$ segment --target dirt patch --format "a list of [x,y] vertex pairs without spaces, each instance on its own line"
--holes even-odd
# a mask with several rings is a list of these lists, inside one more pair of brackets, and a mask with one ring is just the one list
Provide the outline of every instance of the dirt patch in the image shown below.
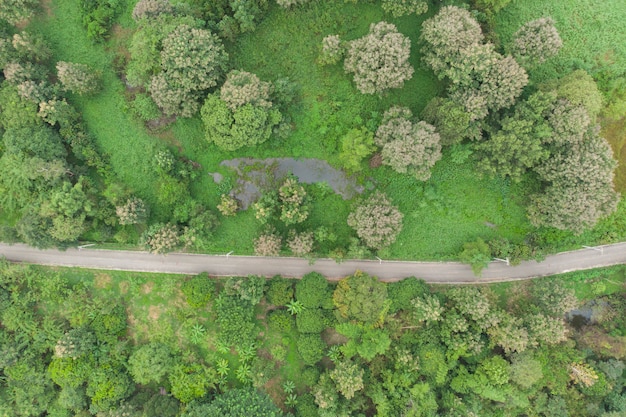
[[326,344],[330,345],[334,345],[345,344],[349,339],[340,334],[331,328],[326,328],[322,333],[322,338]]
[[160,317],[163,312],[163,309],[159,306],[151,305],[148,311],[148,315],[149,319],[153,321],[157,321]]
[[119,291],[121,295],[127,294],[130,288],[130,284],[129,281],[123,281],[118,284]]
[[42,10],[44,11],[47,17],[52,17],[54,14],[52,8],[52,0],[42,0],[41,3]]
[[112,279],[110,275],[105,273],[97,273],[94,277],[94,285],[96,288],[105,289],[111,289]]
[[154,287],[155,283],[151,281],[144,284],[143,284],[141,288],[141,292],[144,294],[150,294],[152,291]]
[[288,411],[284,404],[284,399],[283,391],[281,385],[282,380],[279,374],[266,382],[264,386],[264,391],[268,394],[275,404],[279,407],[284,411]]
[[159,118],[147,121],[145,124],[146,128],[150,130],[151,133],[155,133],[165,128],[171,124],[176,121],[176,116],[163,116]]

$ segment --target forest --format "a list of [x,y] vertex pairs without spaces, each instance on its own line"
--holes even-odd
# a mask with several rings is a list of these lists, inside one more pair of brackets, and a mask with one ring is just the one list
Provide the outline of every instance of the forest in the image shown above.
[[[478,276],[494,257],[517,263],[562,251],[626,240],[626,108],[626,1],[617,0],[0,0],[0,241],[46,248],[95,244],[97,248],[243,255],[346,259],[466,261]],[[626,415],[626,266],[619,266],[507,284],[430,287],[416,276],[388,284],[359,271],[334,283],[315,272],[301,278],[183,276],[57,268],[12,264],[0,258],[0,416],[16,417],[280,417],[421,417],[617,417]]]
[[504,0],[443,1],[401,0],[368,1],[244,0],[199,1],[131,0],[0,0],[0,240],[40,247],[67,247],[86,242],[113,249],[142,249],[161,254],[172,250],[337,259],[372,258],[419,260],[463,260],[479,272],[491,258],[542,259],[546,254],[592,245],[612,243],[626,239],[626,214],[621,196],[626,170],[619,163],[625,141],[626,83],[626,43],[621,28],[626,5],[616,0],[608,6],[578,0],[515,2]]
[[337,417],[341,416],[544,417],[618,417],[626,414],[626,265],[514,283],[466,286],[429,286],[415,277],[388,284],[359,271],[332,284],[314,271],[298,280],[252,276],[215,279],[204,274],[192,276],[48,268],[0,262],[0,416],[108,417]]

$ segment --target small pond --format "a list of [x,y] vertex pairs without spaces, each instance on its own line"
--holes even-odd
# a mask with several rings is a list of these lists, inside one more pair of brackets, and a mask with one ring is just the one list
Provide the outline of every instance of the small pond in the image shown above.
[[[355,179],[348,176],[342,171],[332,167],[326,161],[318,159],[270,158],[264,159],[242,158],[221,161],[220,165],[234,169],[238,175],[237,183],[231,193],[241,202],[244,209],[259,198],[263,190],[271,187],[291,173],[297,177],[301,183],[325,183],[345,199],[350,199],[364,191],[364,187],[358,185]],[[217,182],[215,174],[211,174]]]

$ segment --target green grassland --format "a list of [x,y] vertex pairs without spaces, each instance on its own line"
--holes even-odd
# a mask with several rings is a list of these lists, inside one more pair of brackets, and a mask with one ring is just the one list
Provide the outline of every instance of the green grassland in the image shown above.
[[[430,99],[440,93],[443,87],[430,71],[424,70],[420,63],[418,40],[421,22],[435,13],[433,7],[425,16],[394,19],[383,13],[378,3],[353,4],[338,0],[319,2],[285,11],[272,2],[264,19],[254,32],[240,36],[235,43],[226,43],[232,68],[250,71],[269,81],[286,76],[298,84],[299,93],[295,104],[286,112],[294,130],[287,139],[272,138],[263,145],[234,152],[224,152],[206,143],[200,118],[178,119],[171,127],[157,135],[152,135],[126,111],[125,86],[114,71],[135,26],[130,16],[134,2],[127,3],[110,40],[104,44],[95,44],[88,40],[82,24],[77,0],[53,0],[49,12],[43,12],[31,25],[51,42],[56,59],[87,63],[103,71],[103,91],[92,97],[71,97],[81,112],[100,149],[108,156],[117,177],[152,206],[153,220],[166,221],[166,215],[157,205],[156,189],[157,177],[153,163],[154,153],[165,145],[202,165],[202,173],[191,185],[192,198],[214,208],[227,186],[217,186],[207,172],[220,171],[232,180],[232,174],[218,164],[223,160],[247,156],[258,158],[285,156],[322,158],[339,167],[338,141],[349,129],[365,125],[374,129],[383,112],[393,105],[408,106],[417,116]],[[470,159],[459,158],[455,151],[447,150],[434,168],[432,178],[423,183],[384,167],[372,169],[365,165],[358,177],[361,183],[384,190],[404,214],[404,228],[397,241],[379,255],[391,258],[418,259],[453,259],[466,241],[480,237],[487,239],[498,235],[520,243],[533,229],[526,219],[524,207],[531,184],[512,184],[502,179],[481,178],[476,172]],[[591,65],[599,56],[611,56],[616,72],[625,65],[626,42],[619,43],[618,17],[626,15],[626,5],[614,0],[614,9],[605,6],[590,20],[592,2],[584,0],[563,2],[557,0],[549,2],[533,1],[510,5],[498,16],[496,28],[504,44],[523,22],[547,14],[554,16],[565,43],[562,54],[532,75],[537,79],[558,74],[582,61]],[[338,33],[345,41],[365,35],[370,24],[381,20],[393,22],[412,41],[411,62],[416,72],[403,89],[393,90],[381,97],[360,94],[341,65],[321,67],[316,63],[322,37]],[[261,229],[248,210],[232,218],[223,218],[209,250],[215,252],[235,250],[238,254],[252,253],[252,242]],[[340,237],[339,243],[346,243],[350,232],[345,221],[353,202],[319,192],[312,186],[307,188],[316,198],[305,227],[315,228],[323,225],[333,229]],[[608,224],[622,224],[616,214],[582,238],[561,232],[546,238],[554,247],[571,247],[603,236]]]

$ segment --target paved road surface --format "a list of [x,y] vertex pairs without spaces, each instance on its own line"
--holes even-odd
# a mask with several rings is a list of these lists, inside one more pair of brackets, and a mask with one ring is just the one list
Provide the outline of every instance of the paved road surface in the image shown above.
[[296,258],[267,258],[247,256],[224,256],[171,253],[167,255],[157,255],[136,251],[118,251],[93,249],[39,250],[21,244],[11,245],[0,244],[0,255],[11,261],[25,262],[47,265],[83,267],[87,268],[189,274],[207,272],[212,275],[224,276],[253,274],[271,276],[278,274],[291,277],[299,277],[310,271],[316,271],[334,280],[352,274],[357,269],[376,276],[385,281],[395,281],[411,276],[421,278],[430,283],[460,283],[493,282],[524,279],[578,270],[626,263],[626,242],[602,247],[602,251],[590,249],[585,249],[548,256],[543,262],[527,261],[518,266],[512,267],[500,262],[493,262],[483,271],[482,278],[476,278],[468,265],[454,262],[357,261],[347,261],[339,264],[329,259],[319,259],[311,266],[307,260]]

